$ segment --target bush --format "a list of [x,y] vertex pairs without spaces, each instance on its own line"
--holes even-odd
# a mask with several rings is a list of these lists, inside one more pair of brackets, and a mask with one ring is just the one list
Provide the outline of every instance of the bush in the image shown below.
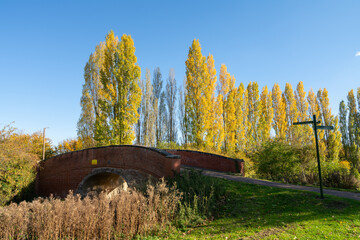
[[38,158],[32,151],[32,149],[28,135],[20,135],[14,133],[15,129],[10,126],[7,126],[0,130],[0,206],[4,205],[15,198],[19,199],[23,197],[24,190],[29,189],[35,179],[36,171],[36,162]]
[[307,182],[309,175],[309,170],[313,168],[313,164],[311,158],[313,155],[309,147],[302,147],[304,148],[295,147],[280,141],[273,140],[267,142],[263,144],[260,150],[256,152],[253,156],[254,165],[256,170],[257,175],[262,178],[279,181],[288,182]]
[[[289,183],[315,184],[319,184],[318,170],[316,152],[311,146],[293,146],[280,141],[273,140],[265,143],[261,146],[260,150],[253,155],[254,166],[257,176],[261,178]],[[350,167],[349,161],[327,160],[321,159],[321,165],[323,182],[325,186],[331,187],[353,189],[359,188],[360,183],[356,175]]]
[[321,164],[323,181],[325,186],[337,188],[354,189],[358,189],[360,186],[360,182],[356,176],[356,170],[350,168],[350,163],[346,161],[342,161],[340,162],[336,160],[332,161],[323,161]]

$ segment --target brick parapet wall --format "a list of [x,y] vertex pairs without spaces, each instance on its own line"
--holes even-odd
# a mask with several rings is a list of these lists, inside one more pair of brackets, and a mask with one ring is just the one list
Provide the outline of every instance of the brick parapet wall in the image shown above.
[[[45,196],[52,194],[60,196],[65,196],[69,190],[75,191],[82,180],[92,172],[95,168],[110,168],[131,169],[150,174],[155,177],[170,177],[180,172],[180,158],[165,151],[152,148],[148,148],[140,146],[128,145],[121,145],[117,146],[111,146],[87,149],[78,151],[71,152],[59,155],[44,161],[39,162],[37,181],[36,186],[38,195]],[[93,165],[91,160],[96,160],[97,164]]]
[[235,159],[215,154],[197,151],[191,150],[181,150],[167,149],[166,151],[172,154],[181,156],[181,166],[188,166],[207,169],[225,172],[242,173],[240,174],[244,175],[244,160],[240,159]]

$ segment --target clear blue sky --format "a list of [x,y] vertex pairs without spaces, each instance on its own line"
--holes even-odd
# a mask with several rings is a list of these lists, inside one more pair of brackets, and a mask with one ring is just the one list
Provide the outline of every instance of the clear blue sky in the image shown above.
[[286,82],[291,83],[294,89],[299,81],[303,81],[306,91],[312,88],[316,91],[320,88],[328,88],[332,111],[337,114],[339,101],[346,98],[347,92],[360,86],[360,57],[355,56],[360,49],[360,1],[314,1],[267,0],[231,1],[80,1],[24,1],[0,0],[0,127],[13,121],[15,127],[29,133],[48,127],[47,134],[55,144],[66,138],[76,137],[76,126],[80,113],[80,101],[83,78],[83,69],[89,56],[100,41],[104,41],[105,36],[112,28],[116,35],[129,34],[133,37],[139,64],[144,75],[146,67],[152,71],[159,65],[165,81],[170,68],[174,68],[178,84],[182,83],[185,73],[185,63],[189,46],[194,38],[199,39],[204,55],[213,54],[218,73],[222,63],[226,64],[230,73],[236,77],[236,86],[241,82],[257,81],[262,88],[266,84],[270,88],[277,82],[283,90]]

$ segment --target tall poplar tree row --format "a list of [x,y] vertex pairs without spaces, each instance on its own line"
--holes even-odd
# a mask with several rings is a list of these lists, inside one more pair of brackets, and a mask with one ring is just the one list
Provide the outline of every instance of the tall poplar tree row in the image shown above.
[[351,162],[353,168],[359,171],[360,169],[360,143],[358,139],[360,139],[360,115],[358,111],[360,108],[360,101],[359,103],[360,95],[360,89],[359,87],[357,93],[358,105],[358,110],[355,97],[353,90],[349,90],[347,98],[348,101],[347,106],[344,101],[341,101],[339,109],[340,126],[340,130],[342,134],[342,143],[343,145],[345,158]]
[[[93,129],[93,137],[97,145],[120,144],[131,144],[135,138],[134,127],[139,117],[138,110],[141,100],[141,90],[139,86],[140,74],[140,68],[137,64],[137,59],[135,55],[135,50],[134,43],[131,36],[124,34],[121,38],[120,42],[112,30],[107,34],[104,47],[99,47],[102,51],[103,59],[94,65],[89,61],[86,65],[92,65],[98,68],[95,72],[100,73],[100,77],[86,77],[87,71],[85,68],[85,82],[82,99],[87,99],[85,104],[82,104],[82,111],[78,125],[80,138],[82,134],[82,130],[86,128]],[[89,97],[85,95],[92,91],[87,90],[89,85],[98,87],[95,94]],[[92,108],[94,112],[91,117],[86,111]],[[95,119],[94,125],[89,124]],[[92,82],[87,85],[87,79]],[[92,106],[85,107],[86,104],[91,104]],[[97,83],[99,79],[101,84]]]

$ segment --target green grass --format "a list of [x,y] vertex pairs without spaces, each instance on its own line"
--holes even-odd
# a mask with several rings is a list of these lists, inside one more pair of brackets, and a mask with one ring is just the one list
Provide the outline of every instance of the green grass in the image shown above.
[[195,227],[178,230],[164,238],[177,239],[286,239],[360,239],[360,202],[358,201],[334,197],[326,195],[324,200],[320,199],[317,193],[275,188],[255,185],[218,179],[226,188],[226,197],[220,205],[214,215],[216,219],[207,221],[200,225]]

